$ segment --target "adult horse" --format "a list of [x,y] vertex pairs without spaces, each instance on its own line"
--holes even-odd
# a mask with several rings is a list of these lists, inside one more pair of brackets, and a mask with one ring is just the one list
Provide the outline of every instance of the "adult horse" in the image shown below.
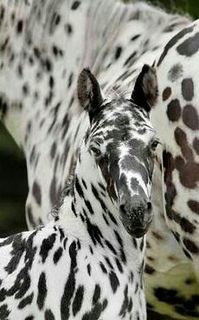
[[[198,260],[198,139],[196,135],[198,127],[197,98],[197,75],[196,68],[198,41],[197,25],[185,28],[190,22],[187,18],[169,14],[143,3],[128,4],[112,1],[60,1],[46,0],[41,3],[25,0],[21,3],[1,1],[1,47],[0,78],[1,118],[19,145],[23,148],[27,162],[29,191],[26,207],[27,220],[29,228],[48,221],[49,216],[41,213],[50,212],[50,208],[55,205],[58,195],[64,186],[65,181],[72,171],[79,145],[85,128],[78,125],[83,115],[79,107],[76,96],[76,82],[78,73],[83,66],[89,66],[98,77],[105,93],[114,84],[119,91],[129,91],[144,62],[152,64],[156,60],[159,89],[159,100],[152,112],[152,120],[161,139],[162,146],[155,171],[153,209],[154,213],[153,225],[148,235],[148,245],[146,269],[146,287],[148,294],[149,307],[182,319],[197,319],[199,315],[198,306],[198,285],[194,274]],[[161,177],[161,169],[164,174],[164,183]]]

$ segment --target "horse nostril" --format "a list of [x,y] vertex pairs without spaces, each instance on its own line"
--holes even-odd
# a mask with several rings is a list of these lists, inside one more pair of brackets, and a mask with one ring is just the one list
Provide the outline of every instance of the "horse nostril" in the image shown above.
[[120,205],[120,211],[124,214],[126,214],[125,205],[121,204],[123,205]]
[[151,202],[148,202],[147,205],[147,209],[150,210],[152,209],[152,205]]

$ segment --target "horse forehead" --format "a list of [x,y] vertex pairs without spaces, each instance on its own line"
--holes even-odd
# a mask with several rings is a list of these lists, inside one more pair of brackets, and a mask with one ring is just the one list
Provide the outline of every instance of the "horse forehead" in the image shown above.
[[150,121],[148,125],[148,123],[143,122],[143,124],[137,124],[131,121],[127,122],[127,118],[123,116],[118,119],[119,124],[115,126],[115,121],[111,120],[105,125],[103,131],[103,125],[99,126],[99,130],[96,130],[95,134],[93,135],[94,141],[100,144],[104,144],[107,150],[112,152],[110,153],[115,153],[120,151],[121,147],[127,151],[140,149],[144,149],[156,135],[156,131],[150,125]]
[[121,130],[128,129],[134,129],[141,126],[146,125],[150,127],[151,127],[151,124],[147,114],[145,111],[135,105],[128,100],[119,99],[119,100],[111,102],[104,108],[100,118],[99,119],[99,124],[100,122],[102,128],[107,129],[110,127]]

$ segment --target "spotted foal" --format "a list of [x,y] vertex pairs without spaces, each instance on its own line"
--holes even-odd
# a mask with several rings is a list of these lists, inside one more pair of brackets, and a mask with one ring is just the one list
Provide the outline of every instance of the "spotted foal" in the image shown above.
[[50,223],[33,231],[22,233],[0,240],[0,318],[9,320],[22,319],[54,319],[58,320],[75,319],[114,320],[121,319],[146,320],[146,310],[142,276],[144,269],[144,261],[145,235],[152,218],[150,201],[154,154],[157,143],[155,132],[150,123],[149,116],[150,107],[146,98],[151,90],[156,94],[156,89],[151,88],[151,83],[155,83],[155,73],[153,69],[145,65],[141,73],[138,77],[131,97],[127,98],[121,95],[103,98],[99,85],[96,79],[88,69],[84,69],[79,76],[78,87],[78,95],[80,103],[89,115],[89,125],[80,147],[76,166],[70,182],[67,186],[57,214]]

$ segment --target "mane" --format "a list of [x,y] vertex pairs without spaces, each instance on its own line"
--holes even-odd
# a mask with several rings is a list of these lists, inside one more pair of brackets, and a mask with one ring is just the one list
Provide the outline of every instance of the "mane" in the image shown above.
[[74,181],[75,175],[76,161],[72,166],[72,168],[70,173],[65,182],[64,187],[63,187],[61,192],[59,196],[58,194],[58,198],[56,203],[53,207],[49,214],[54,217],[57,217],[59,214],[59,210],[62,205],[64,201],[64,198],[68,196],[73,196],[74,194]]
[[120,99],[128,98],[129,96],[129,91],[126,87],[118,86],[112,86],[112,87],[105,90],[106,96],[107,96],[107,100]]

